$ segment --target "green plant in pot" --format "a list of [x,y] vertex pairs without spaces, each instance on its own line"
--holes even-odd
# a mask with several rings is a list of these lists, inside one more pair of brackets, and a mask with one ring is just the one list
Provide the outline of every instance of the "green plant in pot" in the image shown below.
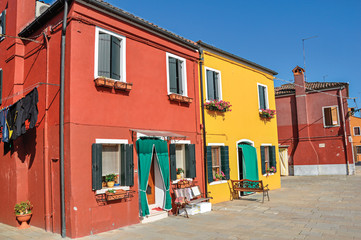
[[33,206],[28,199],[27,201],[18,203],[15,205],[14,210],[17,220],[22,224],[17,228],[21,229],[25,229],[30,227],[27,222],[28,221],[29,221],[32,215],[32,212]]
[[105,176],[105,181],[107,182],[107,186],[109,187],[113,187],[115,183],[115,181],[116,175],[114,174],[109,174]]

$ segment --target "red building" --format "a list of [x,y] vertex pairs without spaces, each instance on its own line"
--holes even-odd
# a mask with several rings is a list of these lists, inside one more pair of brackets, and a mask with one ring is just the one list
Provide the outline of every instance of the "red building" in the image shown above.
[[[10,144],[1,143],[0,180],[0,222],[14,226],[18,224],[12,211],[16,202],[30,200],[35,206],[30,224],[57,233],[65,230],[68,237],[80,237],[105,231],[140,222],[153,208],[167,210],[172,207],[169,198],[170,185],[175,178],[175,168],[185,168],[185,178],[194,179],[203,189],[203,166],[198,79],[198,47],[192,42],[100,0],[69,0],[65,40],[65,66],[64,143],[65,215],[63,215],[66,225],[62,225],[60,180],[59,115],[61,61],[61,41],[65,1],[59,0],[47,8],[40,10],[40,3],[33,0],[9,0],[0,2],[1,24],[0,32],[8,37],[0,38],[0,68],[2,72],[2,108],[14,103],[34,87],[38,87],[39,97],[38,107],[39,111],[36,127],[30,130]],[[125,193],[122,199],[114,201],[105,201],[107,189],[105,176],[115,174],[115,190]],[[34,19],[36,9],[44,12]],[[140,154],[147,162],[147,167],[141,160]],[[147,202],[140,195],[147,194]],[[139,137],[161,137],[156,139]]]
[[355,169],[352,154],[352,147],[349,141],[350,131],[350,125],[347,112],[348,108],[347,100],[348,94],[348,84],[340,82],[305,82],[304,77],[304,69],[297,67],[293,70],[294,76],[294,84],[285,84],[280,87],[275,87],[279,144],[282,153],[282,148],[288,151],[288,162],[290,166],[291,174],[298,175],[318,175],[341,174],[353,174]]

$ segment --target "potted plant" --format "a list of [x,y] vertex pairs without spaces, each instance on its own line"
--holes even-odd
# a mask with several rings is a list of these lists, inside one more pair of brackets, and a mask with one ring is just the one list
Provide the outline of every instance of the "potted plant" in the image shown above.
[[276,114],[276,110],[266,109],[262,109],[260,110],[259,111],[260,117],[268,120],[274,118],[275,114]]
[[215,173],[215,175],[214,180],[216,181],[225,179],[225,175],[222,170],[220,174],[219,173]]
[[22,224],[17,228],[21,229],[25,229],[30,227],[27,222],[31,218],[32,214],[33,205],[31,204],[29,200],[28,200],[24,202],[21,202],[15,205],[14,210],[17,220]]
[[211,111],[215,111],[224,112],[232,111],[231,108],[232,104],[231,106],[230,102],[225,101],[221,100],[212,100],[208,102],[207,102],[204,104],[206,108],[207,109]]
[[269,170],[270,173],[275,173],[276,171],[276,169],[273,165]]
[[105,181],[107,182],[107,186],[109,187],[113,187],[115,183],[115,181],[116,175],[114,174],[109,174],[105,176]]
[[183,178],[183,176],[184,170],[181,168],[177,168],[176,171],[177,175],[177,179],[179,179]]

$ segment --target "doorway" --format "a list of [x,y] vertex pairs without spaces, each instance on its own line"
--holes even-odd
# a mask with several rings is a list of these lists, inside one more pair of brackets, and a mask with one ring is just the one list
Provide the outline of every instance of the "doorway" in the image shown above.
[[280,147],[279,150],[280,163],[281,171],[281,176],[289,176],[289,170],[288,153],[288,148],[286,147]]
[[154,157],[153,157],[150,170],[148,182],[147,191],[146,191],[148,203],[150,205],[155,204],[155,182],[154,165]]
[[250,144],[241,142],[238,146],[238,154],[239,180],[244,179],[255,180],[259,180],[258,171],[258,166],[256,149],[252,146]]

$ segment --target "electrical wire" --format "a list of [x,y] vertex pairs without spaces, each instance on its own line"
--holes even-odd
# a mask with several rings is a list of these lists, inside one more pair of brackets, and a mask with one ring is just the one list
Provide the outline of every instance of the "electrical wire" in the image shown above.
[[3,34],[0,34],[0,37],[4,37],[13,38],[24,40],[31,41],[39,44],[43,44],[44,43],[36,40],[33,40],[36,39],[36,38],[40,36],[40,35],[37,36],[33,39],[29,38],[25,38],[16,36],[12,36]]
[[[324,94],[331,96],[338,97],[340,98],[340,96],[338,95],[327,93],[321,90],[317,90],[309,87],[306,87],[307,90],[309,90]],[[282,79],[279,78],[275,78],[273,79],[281,81],[292,84],[293,85],[298,86],[303,88],[304,86],[297,84],[291,81],[289,81]],[[357,98],[343,97],[342,98],[350,100],[354,100]]]

